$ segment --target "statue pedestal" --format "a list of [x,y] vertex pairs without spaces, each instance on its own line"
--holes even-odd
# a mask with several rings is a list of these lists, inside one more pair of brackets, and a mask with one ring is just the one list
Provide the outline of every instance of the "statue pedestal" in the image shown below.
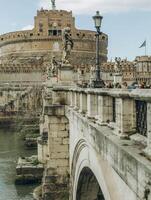
[[55,77],[50,77],[50,78],[46,80],[46,84],[50,85],[57,84],[58,80],[57,76],[53,76]]
[[114,78],[114,85],[117,83],[122,84],[122,73],[119,72],[118,74],[118,72],[113,74]]
[[58,82],[59,82],[64,85],[64,84],[66,85],[70,84],[71,86],[71,82],[73,85],[74,81],[74,77],[73,66],[72,68],[71,64],[62,64],[62,65],[58,72]]

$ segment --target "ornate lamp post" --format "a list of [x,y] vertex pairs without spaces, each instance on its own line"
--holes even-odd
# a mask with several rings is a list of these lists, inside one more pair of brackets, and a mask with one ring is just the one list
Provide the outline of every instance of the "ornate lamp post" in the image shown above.
[[103,17],[100,15],[99,11],[96,11],[96,15],[94,16],[93,17],[95,25],[96,31],[96,57],[95,72],[95,79],[92,81],[91,86],[92,87],[97,88],[101,88],[105,86],[104,82],[103,81],[100,76],[100,65],[99,50],[99,37],[101,33],[100,30]]

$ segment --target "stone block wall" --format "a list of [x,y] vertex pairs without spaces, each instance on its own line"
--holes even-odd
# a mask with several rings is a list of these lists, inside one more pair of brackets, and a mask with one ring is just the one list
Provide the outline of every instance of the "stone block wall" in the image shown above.
[[59,200],[61,199],[63,200],[68,199],[69,187],[69,125],[68,120],[65,116],[65,106],[63,105],[53,105],[48,107],[45,110],[45,114],[47,115],[48,133],[48,141],[47,158],[44,176],[43,178],[42,191],[42,195],[44,200],[51,199]]

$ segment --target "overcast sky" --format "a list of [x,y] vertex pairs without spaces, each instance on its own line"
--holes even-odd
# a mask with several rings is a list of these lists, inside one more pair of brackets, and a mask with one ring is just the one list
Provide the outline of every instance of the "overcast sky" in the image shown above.
[[[119,56],[123,58],[127,58],[131,60],[135,58],[135,56],[144,55],[144,48],[138,48],[144,40],[147,39],[147,49],[149,56],[151,53],[151,0],[56,0],[57,9],[62,9],[73,10],[73,14],[76,18],[76,27],[84,29],[90,29],[94,30],[92,17],[91,16],[95,14],[96,10],[100,11],[104,17],[102,24],[102,31],[108,34],[109,38],[109,59]],[[51,8],[51,0],[0,0],[1,5],[0,18],[0,34],[4,33],[22,29],[31,29],[34,21],[34,17],[36,14],[36,10],[42,7],[47,8]]]

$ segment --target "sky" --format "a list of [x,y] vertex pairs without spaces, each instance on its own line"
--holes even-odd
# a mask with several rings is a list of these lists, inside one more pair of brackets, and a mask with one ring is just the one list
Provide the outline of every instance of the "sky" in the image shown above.
[[[130,60],[134,60],[136,56],[140,56],[145,54],[145,49],[138,47],[147,39],[147,55],[151,55],[151,0],[56,0],[56,5],[57,9],[72,10],[74,15],[76,19],[76,27],[82,29],[95,30],[93,21],[92,17],[98,9],[103,16],[103,18],[101,30],[107,34],[109,38],[109,42],[108,51],[109,49],[108,58],[110,60],[116,57],[127,58]],[[19,30],[31,29],[33,27],[34,19],[37,9],[44,8],[51,9],[51,0],[0,0],[1,9],[0,12],[0,34],[14,31]]]

